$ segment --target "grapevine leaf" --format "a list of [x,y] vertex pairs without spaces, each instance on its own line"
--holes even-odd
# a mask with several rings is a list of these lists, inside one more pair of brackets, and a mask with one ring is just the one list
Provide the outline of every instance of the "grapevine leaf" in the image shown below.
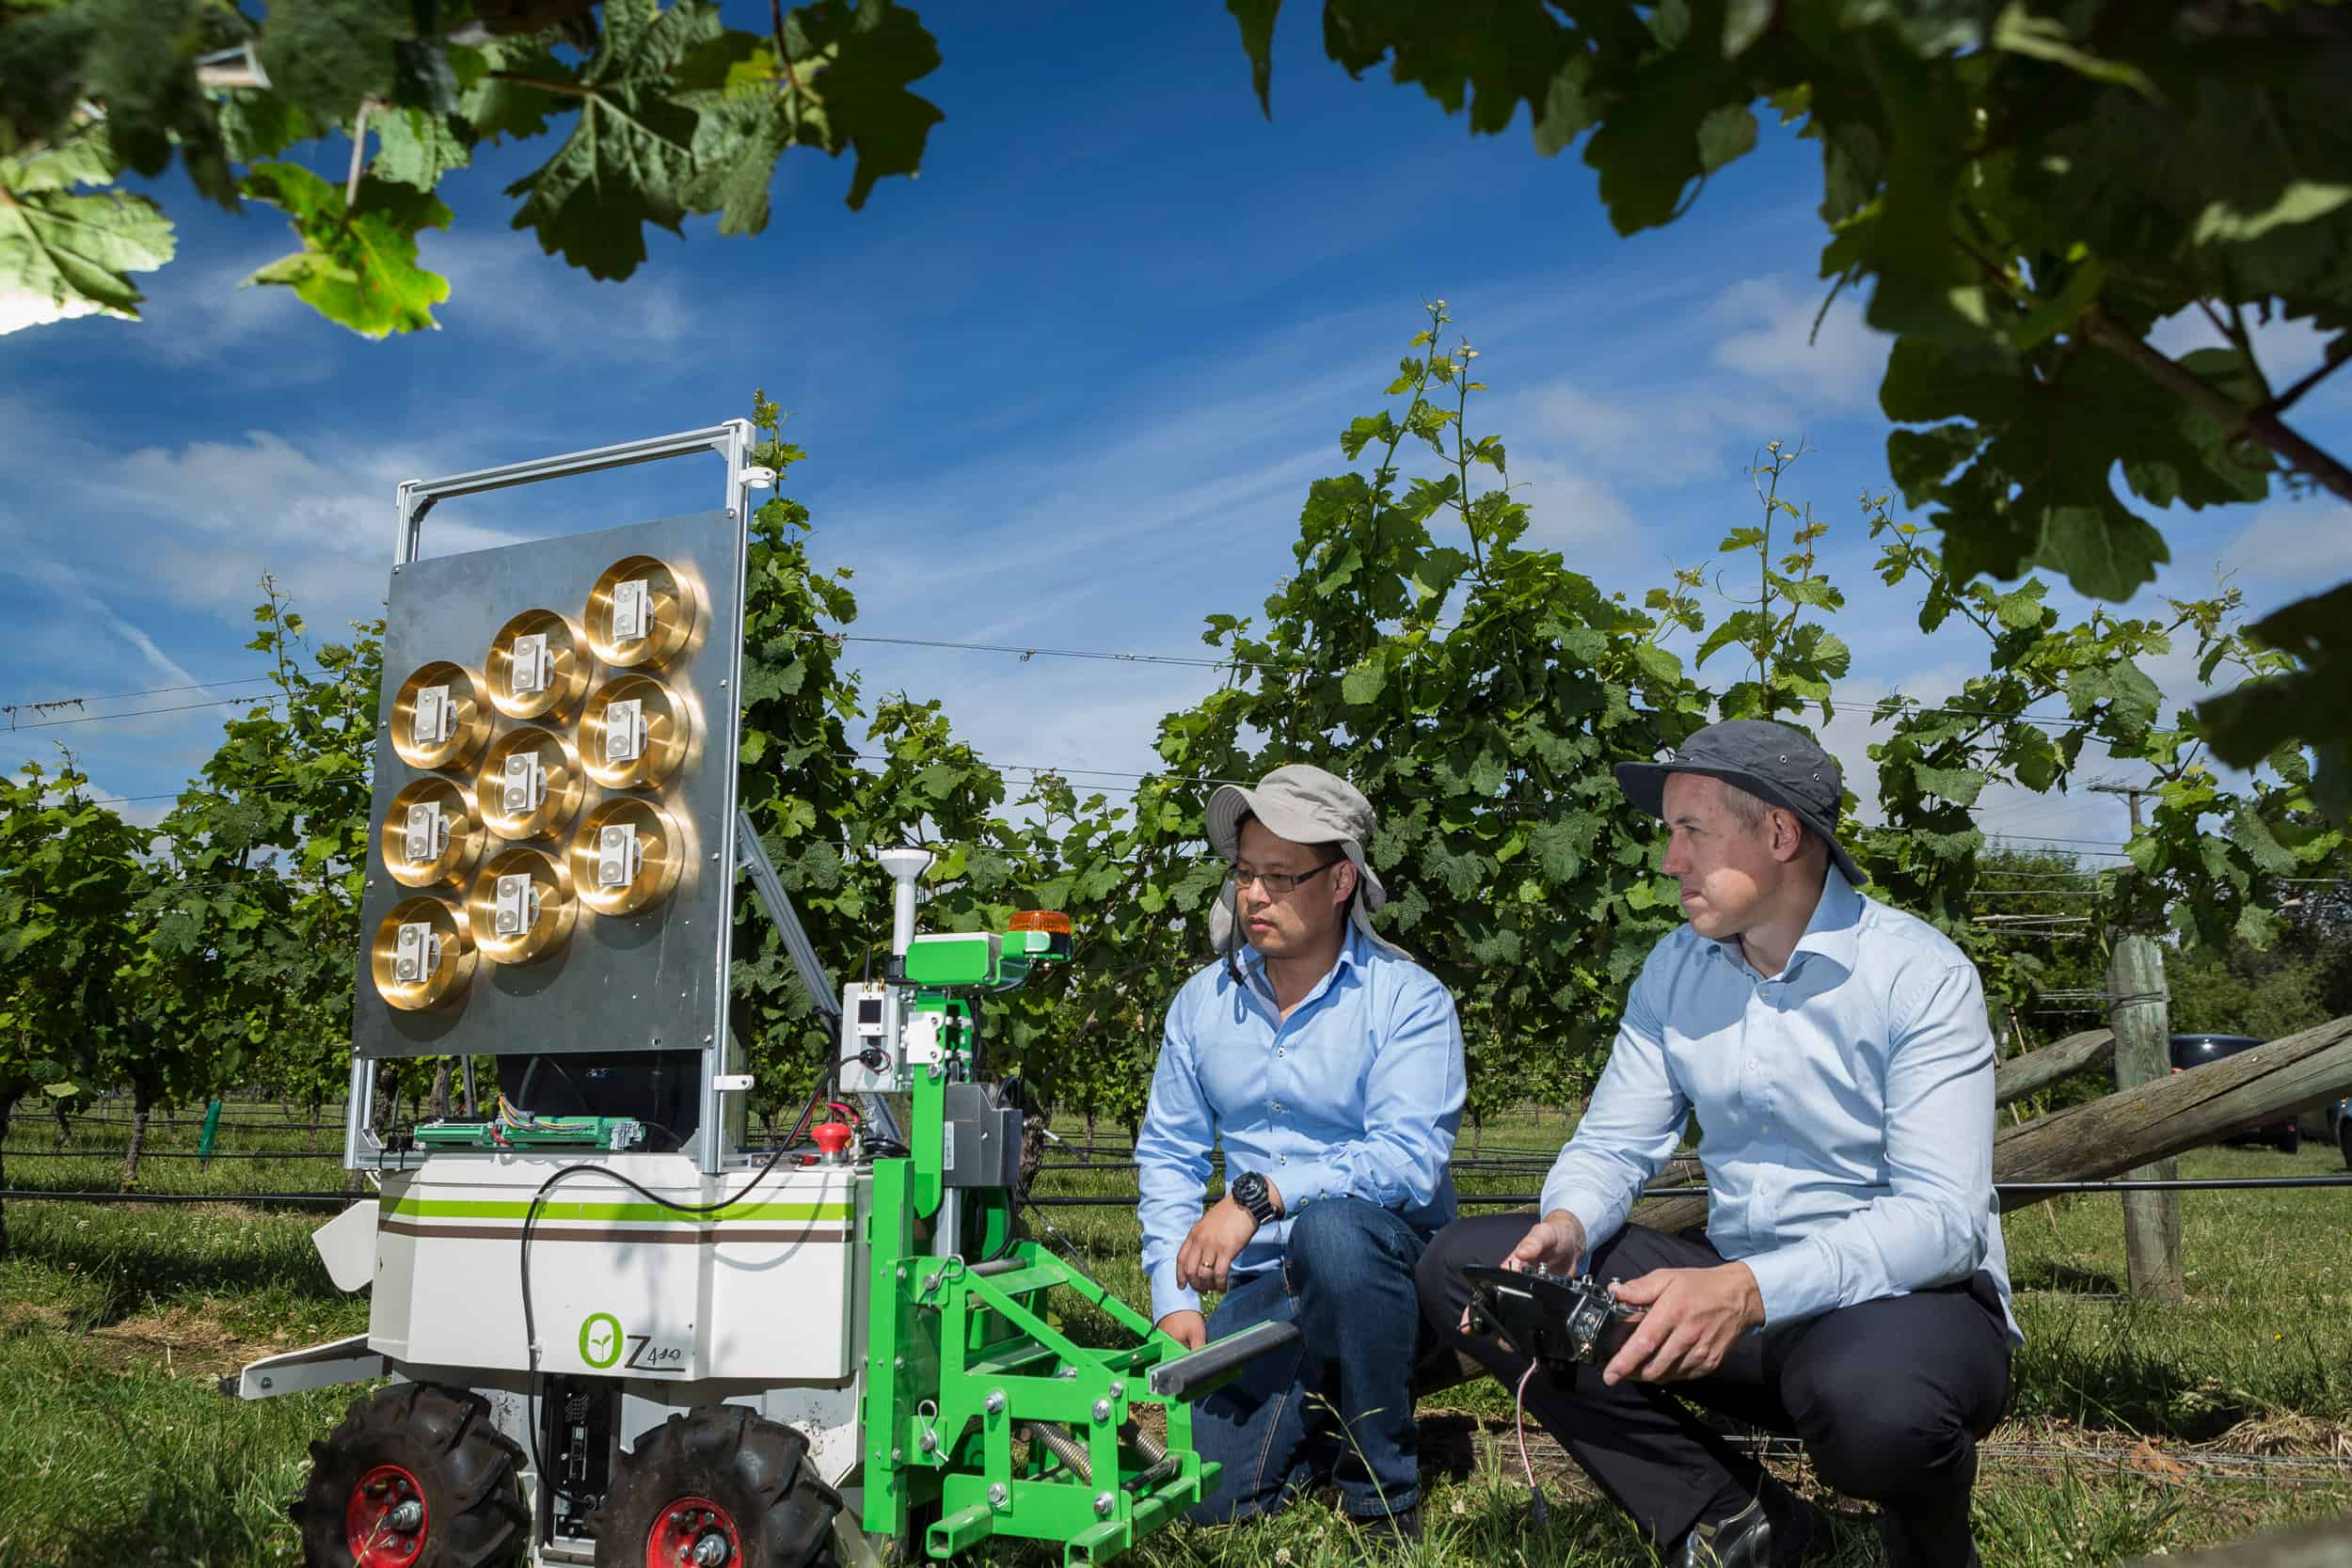
[[1989,778],[1988,774],[1974,768],[1940,768],[1922,766],[1914,769],[1914,776],[1921,788],[1963,808],[1973,806]]
[[2316,760],[2312,787],[2316,803],[2337,822],[2352,820],[2352,728],[2344,719],[2344,692],[2352,687],[2352,581],[2276,610],[2249,628],[2249,638],[2294,658],[2296,668],[2282,673],[2259,676],[2201,705],[2198,715],[2217,757],[2237,767],[2249,767],[2296,738],[2307,738]]
[[73,182],[107,179],[104,157],[93,139],[71,143],[58,151],[24,159],[0,159],[0,332],[92,312],[135,320],[142,294],[127,275],[157,269],[170,260],[175,247],[172,227],[153,202],[143,197],[110,190],[74,191]]
[[2246,852],[2257,871],[2275,876],[2285,876],[2295,871],[2298,863],[2296,856],[2279,843],[2268,826],[2249,804],[2241,804],[2230,818],[2227,830],[2230,840]]
[[1270,87],[1272,33],[1281,0],[1228,0],[1227,8],[1239,27],[1242,44],[1250,65],[1252,87],[1267,118],[1271,119]]
[[[916,172],[931,127],[943,118],[935,106],[909,90],[907,85],[937,69],[937,45],[912,10],[874,1],[825,0],[791,12],[785,30],[789,65],[780,64],[771,45],[725,55],[730,87],[719,109],[705,118],[694,147],[697,169],[685,193],[693,210],[722,212],[722,233],[757,233],[767,226],[775,165],[785,150],[796,144],[856,154],[848,205],[861,209],[880,178]],[[706,48],[698,59],[721,58]]]
[[400,66],[400,46],[415,38],[411,8],[375,0],[270,0],[266,24],[255,49],[273,93],[324,125],[350,125],[365,100],[391,101]]
[[608,0],[599,47],[576,80],[579,123],[545,165],[508,186],[505,194],[524,198],[512,227],[535,231],[544,249],[604,280],[629,277],[646,258],[642,228],[648,223],[677,232],[691,205],[686,191],[696,171],[694,142],[702,113],[678,95],[709,88],[709,84],[674,79],[694,46],[715,40],[722,33],[718,10],[708,0],[679,0],[663,9],[652,0]]
[[216,112],[197,84],[196,60],[210,35],[199,0],[81,0],[24,15],[0,11],[0,142],[13,129],[16,146],[62,141],[92,103],[102,105],[113,156],[124,166],[148,177],[163,173],[176,150],[192,182],[207,197],[233,209],[237,193],[224,151]]
[[246,176],[246,194],[285,210],[304,248],[255,271],[246,283],[288,286],[319,312],[370,338],[436,326],[430,309],[449,296],[447,280],[417,264],[417,235],[425,229],[446,227],[452,214],[432,193],[373,178],[361,180],[358,208],[345,212],[342,188],[294,164],[274,163],[256,166]]
[[[468,70],[473,79],[461,91],[458,113],[478,137],[495,140],[507,137],[525,139],[546,133],[548,119],[575,100],[575,74],[536,39],[492,41],[471,55],[479,63],[479,71]],[[458,58],[465,60],[469,52],[457,51]]]
[[470,146],[460,133],[460,124],[449,116],[420,108],[391,111],[370,119],[379,138],[379,147],[369,171],[379,178],[432,191],[447,172],[467,166],[471,157]]
[[1726,103],[1708,111],[1698,124],[1697,135],[1700,171],[1709,174],[1751,151],[1756,144],[1758,129],[1756,116],[1746,103]]
[[221,94],[218,104],[218,119],[227,156],[236,163],[249,164],[278,156],[294,143],[314,138],[322,134],[319,123],[280,94],[263,89],[240,89]]

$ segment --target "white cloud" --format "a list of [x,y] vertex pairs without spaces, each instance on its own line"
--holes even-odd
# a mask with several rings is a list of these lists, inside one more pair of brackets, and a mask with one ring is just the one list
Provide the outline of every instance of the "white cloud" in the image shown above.
[[1645,392],[1587,382],[1559,382],[1534,394],[1539,450],[1565,448],[1594,471],[1640,487],[1666,488],[1735,480],[1749,451],[1772,438],[1794,436],[1795,409],[1780,398],[1708,388],[1684,392]]
[[713,324],[709,307],[698,318],[680,287],[651,262],[623,285],[599,282],[543,253],[534,242],[520,233],[433,233],[421,237],[420,261],[450,281],[450,298],[437,312],[451,329],[522,342],[563,362],[641,363],[669,356],[698,325],[706,330]]
[[2331,500],[2273,502],[2261,508],[2222,552],[2221,564],[2243,583],[2273,583],[2312,592],[2352,577],[2352,505]]
[[37,557],[27,561],[27,569],[48,591],[54,600],[109,629],[136,651],[153,672],[174,685],[197,686],[199,678],[166,654],[146,631],[120,616],[87,587],[81,578],[60,562]]
[[1642,531],[1633,513],[1607,483],[1555,461],[1524,458],[1514,465],[1510,476],[1514,497],[1529,507],[1529,527],[1518,542],[1524,548],[1563,550],[1571,570],[1589,571],[1580,561],[1624,555]]
[[1844,296],[1821,317],[1820,301],[1828,285],[1781,275],[1743,280],[1724,291],[1708,309],[1710,319],[1740,327],[1719,341],[1712,353],[1713,363],[1788,391],[1805,412],[1872,411],[1892,340],[1866,325],[1858,301]]
[[335,363],[315,340],[305,353],[300,341],[305,329],[339,333],[287,287],[244,284],[253,271],[294,246],[290,236],[285,243],[256,249],[225,265],[180,264],[162,272],[144,313],[153,328],[140,341],[167,365],[176,369],[206,368],[229,379],[266,381],[272,388],[306,385],[330,377]]

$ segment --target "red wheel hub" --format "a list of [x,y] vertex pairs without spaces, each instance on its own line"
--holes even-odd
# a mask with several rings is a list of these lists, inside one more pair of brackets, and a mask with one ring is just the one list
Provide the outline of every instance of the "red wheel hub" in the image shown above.
[[659,1512],[648,1533],[645,1546],[644,1568],[732,1568],[741,1560],[741,1545],[737,1525],[725,1509],[705,1497],[691,1496],[676,1498]]
[[414,1474],[398,1465],[381,1465],[368,1471],[353,1486],[345,1507],[346,1541],[356,1568],[410,1568],[423,1549],[429,1522],[422,1491]]

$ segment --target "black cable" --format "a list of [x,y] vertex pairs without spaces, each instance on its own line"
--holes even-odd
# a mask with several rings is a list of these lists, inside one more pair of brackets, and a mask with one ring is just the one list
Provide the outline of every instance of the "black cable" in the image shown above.
[[602,1164],[581,1163],[558,1168],[537,1188],[522,1224],[519,1251],[519,1282],[525,1328],[528,1376],[526,1416],[533,1466],[542,1485],[569,1499],[572,1495],[547,1471],[540,1441],[540,1397],[541,1376],[530,1277],[530,1249],[536,1220],[549,1192],[567,1179],[581,1174],[600,1174],[636,1193],[659,1208],[688,1214],[714,1213],[741,1201],[781,1163],[787,1149],[780,1147],[737,1193],[707,1204],[685,1204],[661,1196],[633,1179]]

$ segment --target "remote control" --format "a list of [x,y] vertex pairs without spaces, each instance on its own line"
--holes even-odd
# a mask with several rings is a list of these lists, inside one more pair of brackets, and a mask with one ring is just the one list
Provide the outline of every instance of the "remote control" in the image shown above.
[[1639,1310],[1613,1301],[1607,1285],[1587,1275],[1567,1276],[1509,1270],[1494,1265],[1470,1265],[1463,1272],[1474,1293],[1469,1311],[1471,1333],[1500,1335],[1519,1352],[1557,1374],[1572,1373],[1576,1367],[1606,1360],[1623,1343]]

